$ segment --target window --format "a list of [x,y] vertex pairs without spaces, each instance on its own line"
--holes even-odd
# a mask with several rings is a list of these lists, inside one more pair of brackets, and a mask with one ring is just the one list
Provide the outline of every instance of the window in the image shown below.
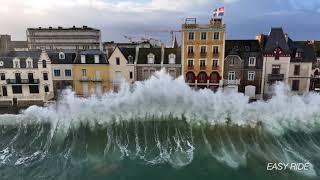
[[2,61],[0,61],[0,66],[1,68],[4,64],[4,62]]
[[39,92],[39,86],[37,85],[29,85],[29,93],[32,94],[38,94]]
[[175,64],[176,56],[175,54],[170,54],[169,57],[169,64]]
[[32,60],[30,59],[28,59],[26,63],[26,68],[33,68]]
[[6,86],[2,86],[2,96],[8,96],[7,89],[7,87]]
[[99,64],[99,58],[100,60],[99,55],[94,55],[94,60],[95,64]]
[[129,75],[130,79],[133,79],[133,72],[129,72]]
[[128,58],[129,64],[133,64],[133,56],[129,55]]
[[253,71],[249,71],[248,74],[248,80],[250,81],[254,81],[255,79],[255,72]]
[[59,53],[59,58],[60,60],[64,60],[65,58],[65,54],[62,52]]
[[43,80],[48,80],[48,73],[43,73]]
[[155,73],[155,70],[153,69],[150,70],[150,74],[152,77]]
[[20,60],[16,59],[13,61],[13,68],[20,68]]
[[213,62],[213,67],[218,67],[219,63],[217,62],[220,62],[216,59],[214,59]]
[[194,65],[193,60],[189,59],[188,62],[188,67],[193,67]]
[[231,58],[229,63],[230,65],[234,65],[235,63],[235,58]]
[[116,65],[120,65],[120,58],[118,57],[116,57]]
[[5,73],[0,73],[1,80],[5,80]]
[[296,51],[296,56],[297,58],[301,58],[302,56],[302,54],[299,50],[297,53]]
[[154,60],[155,58],[154,54],[150,53],[147,58],[148,58],[148,64],[154,64]]
[[22,86],[18,85],[13,85],[12,88],[13,94],[22,94]]
[[49,92],[49,86],[47,85],[43,87],[45,88],[44,89],[45,93]]
[[272,65],[272,74],[280,74],[280,65]]
[[47,68],[47,65],[46,60],[43,60],[42,62],[42,66],[43,68]]
[[299,82],[300,84],[299,80],[293,80],[292,83],[292,91],[299,91]]
[[250,47],[249,46],[245,46],[245,49],[248,53],[250,51]]
[[201,46],[200,49],[200,54],[205,54],[206,52],[206,46]]
[[87,72],[86,69],[82,69],[81,72],[82,72],[82,76],[85,77],[87,76]]
[[72,72],[71,69],[66,69],[65,72],[65,76],[67,77],[71,77],[72,76]]
[[28,79],[29,81],[33,81],[34,79],[33,73],[28,73]]
[[300,76],[300,65],[295,65],[294,68],[294,75],[298,76],[299,74]]
[[249,57],[249,66],[255,66],[256,64],[256,58],[254,57]]
[[194,40],[194,37],[195,33],[193,32],[189,32],[188,37],[189,40]]
[[144,79],[148,79],[149,77],[149,72],[146,68],[143,72]]
[[205,67],[206,65],[206,60],[202,59],[200,61],[200,67]]
[[17,83],[21,83],[21,74],[19,73],[15,73],[16,84]]
[[84,64],[86,63],[86,56],[85,55],[81,55],[81,63]]
[[213,54],[218,54],[219,52],[219,46],[213,46]]
[[194,54],[194,47],[192,46],[188,46],[188,54]]
[[214,32],[214,37],[213,35],[214,40],[219,40],[220,38],[220,33],[218,32]]
[[60,75],[60,69],[55,69],[54,72],[54,76],[56,77],[60,77],[61,73]]
[[235,80],[235,72],[233,71],[229,71],[228,74],[228,80]]
[[207,38],[207,32],[201,32],[201,40],[206,40]]

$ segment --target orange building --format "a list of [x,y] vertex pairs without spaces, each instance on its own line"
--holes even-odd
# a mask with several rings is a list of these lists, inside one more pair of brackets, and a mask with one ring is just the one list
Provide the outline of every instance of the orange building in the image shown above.
[[225,24],[223,24],[222,18],[211,18],[209,24],[198,24],[196,18],[187,18],[185,22],[182,26],[182,54],[183,64],[182,62],[183,73],[187,83],[192,87],[199,88],[209,88],[215,90],[220,86],[222,86],[223,73],[224,61],[225,37]]

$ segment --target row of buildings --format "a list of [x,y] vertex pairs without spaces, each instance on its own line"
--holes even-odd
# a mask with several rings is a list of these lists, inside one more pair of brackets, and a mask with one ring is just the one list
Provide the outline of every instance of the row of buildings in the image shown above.
[[255,39],[243,40],[225,40],[226,26],[221,18],[211,18],[208,24],[198,24],[196,18],[188,18],[182,25],[181,33],[182,37],[181,45],[174,39],[172,46],[168,47],[155,45],[147,41],[136,43],[120,43],[108,42],[102,43],[100,30],[85,26],[68,28],[28,28],[27,33],[27,41],[11,41],[10,35],[0,35],[0,106],[27,106],[33,104],[41,104],[58,98],[62,90],[68,87],[72,88],[78,96],[86,97],[92,95],[101,95],[109,90],[118,91],[122,80],[132,84],[136,81],[142,81],[148,79],[154,72],[164,68],[174,78],[183,75],[187,83],[195,89],[208,88],[215,90],[222,88],[226,91],[234,91],[244,93],[252,99],[268,98],[272,95],[272,85],[279,80],[288,84],[294,94],[302,94],[311,90],[320,90],[320,43],[316,41],[294,41],[280,28],[272,28],[268,35],[258,34]]

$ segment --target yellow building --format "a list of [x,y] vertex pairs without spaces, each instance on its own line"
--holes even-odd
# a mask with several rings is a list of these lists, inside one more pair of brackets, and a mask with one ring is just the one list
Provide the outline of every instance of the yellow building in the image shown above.
[[110,89],[109,67],[107,59],[105,55],[101,51],[97,50],[86,50],[88,51],[83,51],[78,54],[74,62],[73,67],[74,89],[76,95],[80,96],[87,97],[91,95],[97,95],[99,96],[106,92]]
[[214,90],[221,86],[222,86],[223,73],[224,61],[225,37],[225,26],[221,18],[215,18],[211,19],[209,24],[198,24],[196,18],[187,18],[185,22],[182,26],[182,57],[183,61],[182,65],[183,69],[183,73],[187,83],[191,86],[197,88],[209,88]]

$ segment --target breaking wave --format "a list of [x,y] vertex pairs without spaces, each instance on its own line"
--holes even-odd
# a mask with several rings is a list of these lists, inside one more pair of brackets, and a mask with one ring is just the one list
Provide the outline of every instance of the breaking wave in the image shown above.
[[[206,166],[220,167],[229,168],[236,172],[245,170],[251,172],[249,167],[260,167],[261,173],[267,175],[265,169],[267,162],[300,163],[311,163],[310,169],[306,171],[292,171],[296,178],[317,178],[320,174],[320,94],[309,93],[302,96],[291,96],[285,85],[279,83],[275,88],[275,96],[268,101],[258,101],[250,104],[248,97],[238,93],[225,93],[221,91],[214,93],[209,90],[201,90],[195,91],[185,84],[183,78],[173,79],[162,70],[145,82],[137,82],[132,90],[126,83],[122,85],[120,92],[116,93],[110,92],[101,97],[80,98],[75,96],[70,90],[66,90],[61,101],[48,107],[31,107],[17,115],[0,115],[0,175],[5,179],[17,179],[21,177],[28,179],[73,179],[94,173],[97,178],[113,176],[115,180],[120,178],[113,173],[123,171],[124,166],[133,162],[145,167],[164,166],[169,166],[174,169],[181,169],[189,167],[197,168],[196,162],[213,160]],[[281,172],[278,179],[289,176]]]

